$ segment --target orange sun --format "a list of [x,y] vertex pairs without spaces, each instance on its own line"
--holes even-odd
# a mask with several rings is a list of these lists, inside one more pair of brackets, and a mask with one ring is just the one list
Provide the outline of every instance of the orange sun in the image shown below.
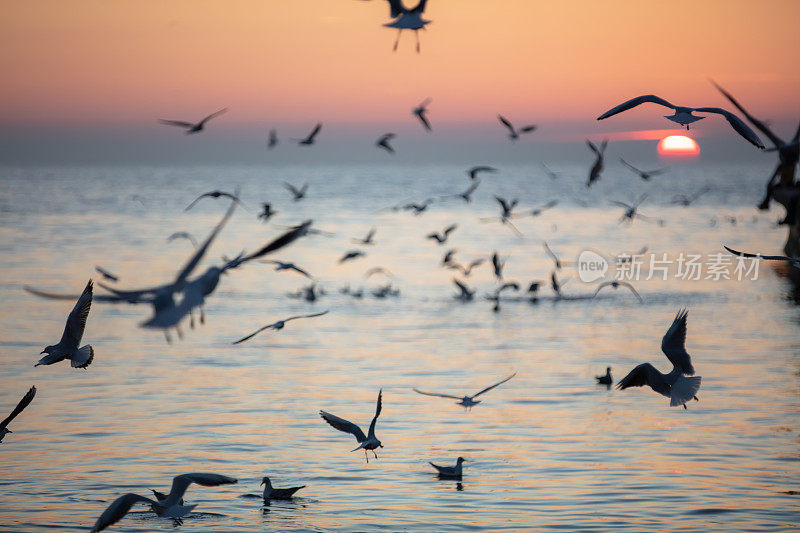
[[696,141],[684,135],[671,135],[662,139],[659,143],[657,148],[660,156],[674,156],[692,157],[700,155],[700,148]]

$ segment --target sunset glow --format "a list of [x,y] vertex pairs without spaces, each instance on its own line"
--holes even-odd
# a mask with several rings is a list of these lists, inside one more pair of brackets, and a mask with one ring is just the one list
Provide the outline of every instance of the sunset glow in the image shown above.
[[659,143],[657,148],[659,155],[664,156],[694,157],[700,155],[700,148],[697,142],[692,138],[682,135],[671,135],[662,139]]

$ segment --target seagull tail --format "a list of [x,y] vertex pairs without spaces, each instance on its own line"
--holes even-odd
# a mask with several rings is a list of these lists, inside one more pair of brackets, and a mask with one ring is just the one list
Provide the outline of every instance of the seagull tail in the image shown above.
[[671,407],[683,405],[694,397],[700,388],[701,384],[701,376],[694,376],[688,377],[684,376],[679,378],[672,386],[671,391],[671,400],[670,405]]
[[357,447],[350,451],[353,452],[363,448],[365,443],[363,442]]
[[85,345],[77,351],[77,352],[71,359],[71,366],[74,368],[84,368],[88,367],[92,362],[94,357],[94,353],[93,349],[91,345]]

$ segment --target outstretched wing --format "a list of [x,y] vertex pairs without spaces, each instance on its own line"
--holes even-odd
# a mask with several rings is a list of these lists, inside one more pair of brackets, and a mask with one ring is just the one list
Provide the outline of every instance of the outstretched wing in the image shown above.
[[425,392],[415,388],[411,389],[420,394],[425,395],[437,397],[449,398],[459,400],[463,399],[462,397],[458,396],[444,394],[436,393]]
[[738,133],[749,142],[760,149],[764,150],[765,146],[764,145],[756,133],[743,121],[736,115],[721,108],[707,107],[694,109],[695,111],[719,114],[723,116],[735,130]]
[[292,194],[296,196],[301,193],[300,192],[300,191],[292,185],[287,182],[284,182],[284,187]]
[[769,260],[777,260],[793,262],[800,262],[800,259],[784,256],[769,256],[738,251],[730,248],[726,246],[723,246],[726,250],[735,255],[743,257],[754,258]]
[[775,146],[776,148],[781,146],[785,143],[767,127],[768,126],[747,112],[735,98],[724,89],[712,80],[710,80],[713,85],[753,124],[756,128],[766,135]]
[[637,174],[641,174],[642,172],[641,170],[637,168],[630,164],[622,158],[620,156],[620,161],[627,167]]
[[529,126],[522,127],[520,130],[520,132],[526,133],[534,131],[537,127],[536,125],[527,125]]
[[162,505],[167,508],[178,503],[183,497],[188,487],[193,483],[203,486],[216,486],[237,483],[237,479],[218,474],[210,473],[190,473],[179,475],[174,477],[170,492],[166,500],[162,502]]
[[546,252],[556,264],[559,264],[559,260],[555,253],[553,252],[546,241],[543,241],[543,246]]
[[513,125],[505,118],[501,115],[497,115],[500,122],[512,132],[514,131]]
[[601,283],[597,288],[595,292],[591,298],[595,298],[602,289],[613,284],[615,282],[610,281],[606,281],[606,282]]
[[330,311],[329,310],[325,310],[325,311],[317,313],[311,314],[299,315],[290,317],[283,320],[283,322],[287,322],[293,320],[303,318],[309,318],[321,316],[326,314]]
[[679,311],[671,326],[662,339],[661,349],[670,361],[685,374],[691,375],[695,372],[691,362],[690,356],[685,349],[685,342],[687,330],[687,311],[684,309]]
[[274,251],[284,247],[290,244],[299,238],[307,234],[312,222],[311,220],[306,220],[301,224],[291,229],[291,230],[276,238],[259,250],[249,255],[242,259],[242,262],[248,261],[262,257]]
[[656,95],[643,95],[629,100],[613,108],[599,116],[597,120],[603,120],[619,113],[630,109],[644,103],[654,103],[674,109],[677,107]]
[[174,285],[174,290],[181,290],[187,278],[202,259],[213,241],[225,225],[230,218],[237,204],[235,201],[232,201],[230,206],[222,219],[207,238],[203,244],[197,250],[177,276]]
[[224,108],[207,116],[201,120],[199,124],[203,125],[208,121],[217,116],[224,113],[229,109],[225,108]]
[[92,301],[93,283],[90,279],[67,319],[65,329],[61,339],[61,343],[69,343],[73,345],[77,348],[84,332],[86,322],[90,309]]
[[512,378],[516,375],[516,372],[514,373],[508,377],[482,390],[472,396],[472,398],[478,397],[480,395],[506,382]]
[[376,405],[376,411],[368,430],[368,434],[369,438],[375,438],[375,426],[378,418],[381,413],[382,407],[382,388],[379,393]]
[[312,141],[319,132],[321,130],[322,124],[323,123],[317,123],[317,124],[307,138],[307,140]]
[[[470,294],[471,294],[472,291],[462,282],[454,278],[452,279],[453,283],[458,287],[461,292],[461,294],[466,296]],[[458,267],[457,264],[456,267]]]
[[320,416],[330,425],[336,429],[343,432],[353,434],[359,443],[364,442],[367,438],[359,427],[353,423],[324,411],[320,411]]
[[133,493],[128,493],[118,498],[111,503],[96,521],[90,533],[99,532],[114,524],[124,517],[136,502],[142,502],[150,504],[158,503],[150,499]]
[[260,328],[254,332],[232,343],[234,345],[236,345],[246,341],[257,335],[259,333],[274,326],[275,325],[274,323]]
[[426,130],[430,131],[432,129],[430,124],[425,115],[425,110],[423,109],[424,110],[420,111],[416,114]]
[[637,366],[623,378],[618,383],[616,388],[620,390],[632,387],[650,386],[653,390],[662,394],[669,395],[670,388],[659,371],[649,363],[644,363]]
[[36,394],[36,390],[35,386],[32,386],[22,399],[19,402],[12,412],[0,423],[0,429],[6,428],[11,421],[17,416],[31,403],[34,398]]
[[194,126],[192,123],[183,121],[171,120],[162,119],[158,119],[159,123],[167,125],[172,125],[186,128],[190,128]]
[[618,284],[626,287],[636,296],[640,303],[644,303],[643,299],[636,289],[629,283],[628,282],[620,281]]

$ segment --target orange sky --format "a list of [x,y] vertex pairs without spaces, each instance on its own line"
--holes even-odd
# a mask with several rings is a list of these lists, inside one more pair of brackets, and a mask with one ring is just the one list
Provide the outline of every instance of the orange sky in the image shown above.
[[[425,17],[434,21],[421,35],[422,54],[415,54],[413,34],[404,33],[397,53],[391,51],[396,32],[381,25],[389,20],[387,3],[382,0],[172,0],[168,2],[113,0],[34,0],[15,2],[3,1],[0,15],[0,67],[4,73],[0,94],[0,124],[39,123],[152,123],[154,117],[197,119],[221,107],[230,106],[227,123],[307,123],[319,120],[343,123],[393,123],[407,120],[410,107],[426,96],[434,97],[436,122],[458,123],[493,120],[498,111],[520,122],[587,119],[630,97],[651,92],[685,105],[721,105],[725,103],[706,80],[712,76],[764,119],[783,118],[795,125],[800,112],[800,63],[795,57],[800,46],[800,1],[702,1],[646,2],[622,1],[548,2],[528,0],[430,0]],[[667,121],[652,123],[652,112],[639,110],[617,120],[616,129],[671,127]]]

